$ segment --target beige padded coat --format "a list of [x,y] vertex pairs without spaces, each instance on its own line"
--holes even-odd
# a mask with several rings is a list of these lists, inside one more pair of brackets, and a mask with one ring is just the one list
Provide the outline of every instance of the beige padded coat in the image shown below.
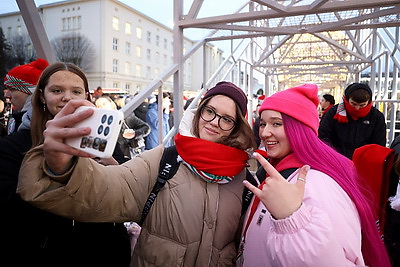
[[[169,180],[159,193],[145,221],[131,260],[131,266],[233,266],[236,255],[234,240],[241,213],[242,182],[245,176],[244,170],[230,183],[224,184],[207,183],[193,174],[183,163],[173,178]],[[61,176],[50,176],[44,161],[42,146],[37,147],[26,155],[20,173],[18,191],[23,199],[42,209],[80,221],[95,222],[112,222],[139,221],[143,207],[155,183],[158,174],[160,160],[165,147],[161,145],[152,150],[146,151],[139,156],[119,166],[103,166],[91,159],[79,158],[69,172]]]

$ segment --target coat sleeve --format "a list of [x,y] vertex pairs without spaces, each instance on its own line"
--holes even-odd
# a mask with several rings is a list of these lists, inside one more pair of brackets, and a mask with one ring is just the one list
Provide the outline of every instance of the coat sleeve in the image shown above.
[[307,184],[306,193],[302,205],[300,209],[287,218],[282,220],[272,220],[272,230],[270,235],[268,236],[269,252],[277,261],[279,266],[348,266],[363,265],[364,263],[361,252],[361,227],[357,211],[353,203],[344,191],[337,185],[335,181],[324,175],[313,176],[315,177],[307,177]]
[[151,149],[157,146],[158,144],[158,112],[156,108],[154,103],[150,104],[148,110],[146,114],[146,123],[149,125],[150,129],[150,133],[147,135],[146,140],[146,149]]
[[150,128],[148,124],[144,121],[142,120],[133,113],[126,119],[126,121],[127,125],[136,132],[135,137],[136,138],[138,138],[147,136],[150,132]]
[[334,120],[333,118],[336,112],[337,108],[337,106],[333,106],[335,107],[330,108],[326,114],[323,117],[320,122],[320,125],[318,131],[318,135],[321,140],[330,145],[332,145],[333,140],[335,140],[334,124]]
[[373,134],[371,137],[370,143],[374,144],[378,144],[382,146],[386,146],[386,130],[387,128],[384,116],[380,111],[376,109],[375,111],[376,113],[377,121],[376,119],[376,124],[374,128]]
[[164,147],[160,146],[153,150],[145,152],[122,165],[116,165],[104,166],[88,158],[78,158],[74,166],[66,173],[61,176],[53,176],[48,172],[43,155],[42,145],[30,151],[25,157],[20,172],[17,191],[23,199],[40,208],[59,215],[84,222],[112,222],[139,221],[143,207],[158,175],[159,164]]

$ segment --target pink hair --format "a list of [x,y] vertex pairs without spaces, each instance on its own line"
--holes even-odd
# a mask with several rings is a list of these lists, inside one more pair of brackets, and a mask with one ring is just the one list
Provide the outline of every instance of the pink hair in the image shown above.
[[375,218],[372,207],[372,203],[368,202],[366,196],[369,192],[366,188],[362,186],[361,179],[358,174],[352,161],[339,153],[319,139],[313,130],[299,121],[287,115],[282,113],[284,128],[293,152],[302,163],[307,164],[312,168],[320,171],[328,175],[337,182],[352,200],[356,207],[361,221],[362,243],[362,252],[366,265],[374,267],[381,266],[391,266],[389,258],[384,244],[379,234],[378,229],[375,223]]

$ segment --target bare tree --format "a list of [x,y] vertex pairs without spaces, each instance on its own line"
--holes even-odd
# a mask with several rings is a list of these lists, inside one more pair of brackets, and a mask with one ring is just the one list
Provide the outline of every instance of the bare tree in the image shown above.
[[95,50],[93,45],[89,39],[83,35],[79,33],[69,33],[56,38],[51,41],[56,56],[59,61],[73,63],[81,68],[85,71],[89,71],[94,60],[95,54]]
[[37,58],[35,49],[34,48],[30,38],[27,34],[20,34],[22,35],[17,35],[13,36],[9,42],[11,46],[10,54],[11,62],[14,66],[27,64],[33,61]]
[[[8,71],[10,66],[11,66],[11,58],[10,56],[11,46],[8,41],[4,36],[2,28],[0,26],[0,76],[1,78],[5,76]],[[4,87],[2,81],[0,84],[0,90]]]

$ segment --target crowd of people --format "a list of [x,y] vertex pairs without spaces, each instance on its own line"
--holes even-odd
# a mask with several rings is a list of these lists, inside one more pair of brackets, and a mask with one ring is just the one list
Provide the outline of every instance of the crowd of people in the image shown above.
[[[258,98],[255,122],[251,126],[247,119],[248,98],[242,89],[230,82],[220,81],[210,88],[193,108],[187,108],[193,98],[188,101],[176,135],[166,144],[159,144],[158,109],[162,109],[162,138],[171,130],[172,97],[169,93],[150,97],[125,119],[112,158],[100,159],[65,144],[66,138],[88,135],[90,128],[73,128],[75,124],[91,116],[94,110],[74,111],[82,105],[114,110],[122,108],[133,97],[115,97],[104,94],[100,86],[91,95],[85,73],[74,64],[59,62],[50,65],[42,58],[31,63],[15,67],[4,78],[5,93],[1,103],[0,174],[0,208],[3,218],[0,222],[3,260],[16,266],[266,266],[400,266],[399,231],[400,187],[396,192],[400,169],[400,157],[393,166],[388,197],[393,202],[385,208],[391,209],[391,237],[382,236],[376,224],[375,203],[370,199],[371,191],[352,159],[356,150],[370,144],[386,147],[386,127],[384,115],[373,105],[373,93],[366,83],[353,83],[348,86],[338,104],[330,93],[319,96],[317,85],[306,84]],[[175,151],[174,160],[180,165],[155,195],[153,190],[161,174],[168,175],[170,169],[162,169],[160,163],[171,148]],[[250,172],[248,163],[251,158],[258,160],[257,173]],[[398,154],[397,145],[400,141],[396,139],[391,146]],[[250,199],[250,205],[245,207],[243,203]]]

